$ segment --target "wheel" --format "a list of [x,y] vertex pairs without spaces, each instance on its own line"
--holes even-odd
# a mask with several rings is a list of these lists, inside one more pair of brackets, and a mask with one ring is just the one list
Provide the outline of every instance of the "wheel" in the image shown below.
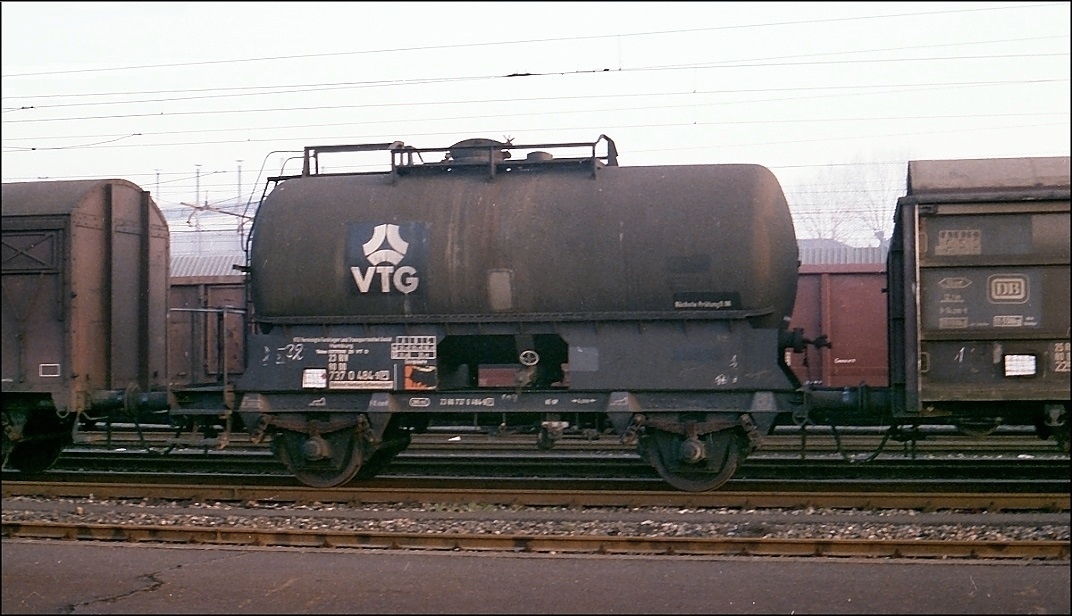
[[67,443],[66,439],[56,438],[32,440],[13,444],[4,462],[4,466],[28,473],[36,473],[44,471],[51,467],[61,454]]
[[352,480],[361,468],[364,459],[366,446],[365,441],[356,430],[344,429],[321,436],[313,436],[290,431],[283,431],[273,436],[272,447],[274,452],[300,482],[311,487],[327,488],[340,486]]
[[692,464],[684,459],[683,451],[694,445],[687,443],[685,435],[656,430],[652,430],[641,439],[641,453],[667,483],[679,490],[697,492],[718,488],[732,477],[742,456],[741,437],[733,430],[722,430],[702,436],[699,440],[703,448],[704,458]]

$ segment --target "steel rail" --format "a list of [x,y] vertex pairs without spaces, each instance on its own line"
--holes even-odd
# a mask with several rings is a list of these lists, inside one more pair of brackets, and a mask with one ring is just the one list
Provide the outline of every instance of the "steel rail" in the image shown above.
[[56,522],[4,523],[1,530],[4,538],[238,546],[400,550],[491,551],[567,554],[627,554],[729,556],[1016,559],[1069,559],[1069,541],[1008,541],[813,539],[701,537],[569,536],[518,534],[483,534],[385,532],[290,529],[224,529],[216,527],[109,524],[75,524]]
[[223,485],[163,483],[3,481],[2,488],[4,498],[19,496],[66,497],[109,499],[153,499],[246,502],[346,503],[350,504],[401,503],[487,504],[494,505],[596,507],[648,507],[805,508],[953,510],[1066,512],[1070,510],[1069,492],[1055,493],[886,492],[864,490],[816,491],[807,489],[772,491],[722,490],[701,493],[660,490],[621,490],[606,486],[599,490],[581,489],[517,487],[521,482],[431,479],[423,481],[401,481],[402,486],[384,483],[327,489],[281,485]]
[[[1018,480],[1032,485],[1031,490],[1056,490],[1059,484],[1069,485],[1068,459],[1037,457],[1024,458],[954,457],[909,459],[880,457],[864,464],[849,463],[838,457],[813,456],[806,460],[789,456],[749,458],[741,465],[729,488],[742,481],[771,480],[871,480],[888,484],[891,480],[914,481],[974,481],[985,482]],[[617,452],[496,452],[476,450],[459,450],[442,453],[423,451],[404,452],[377,475],[378,479],[419,476],[466,477],[519,477],[569,480],[609,478],[642,481],[659,479],[657,472],[637,455]],[[245,474],[255,477],[268,476],[290,477],[289,470],[267,451],[173,452],[163,456],[140,451],[87,450],[74,449],[64,453],[48,473],[28,476],[5,470],[4,479],[53,479],[66,472],[72,480],[86,480],[87,472],[163,473],[212,475]]]
[[[903,454],[906,458],[912,454],[957,453],[988,454],[1037,454],[1068,457],[1051,441],[1041,440],[1032,434],[1006,433],[984,437],[935,434],[918,441],[913,445],[906,443],[887,446],[889,455]],[[526,447],[536,449],[536,434],[517,434],[495,435],[459,432],[451,433],[415,435],[408,451],[452,451],[462,449],[481,450],[525,451]],[[76,437],[74,447],[87,448],[122,447],[134,448],[142,442],[142,437],[126,430],[113,432],[110,437],[102,430],[80,432]],[[621,444],[616,437],[604,435],[591,440],[578,436],[566,437],[555,443],[555,450],[566,451],[589,450],[635,452],[635,446]],[[761,457],[768,453],[799,453],[801,448],[800,436],[792,433],[783,433],[765,437],[759,448],[751,457]],[[848,450],[873,450],[882,436],[849,433],[841,436],[841,445]],[[806,455],[815,455],[837,451],[832,435],[820,433],[808,433]],[[188,444],[161,429],[151,434],[147,428],[143,439],[153,445],[171,444],[180,447],[201,448],[193,444]],[[236,433],[229,438],[227,449],[268,451],[267,444],[253,445],[245,433]]]

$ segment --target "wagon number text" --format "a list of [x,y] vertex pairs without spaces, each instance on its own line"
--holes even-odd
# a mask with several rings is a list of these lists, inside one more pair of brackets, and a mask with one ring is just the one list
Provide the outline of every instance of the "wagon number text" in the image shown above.
[[1069,357],[1072,352],[1072,343],[1068,342],[1059,342],[1054,344],[1054,372],[1062,372],[1066,373],[1070,372],[1070,364],[1072,364],[1072,358]]
[[303,360],[303,346],[300,342],[296,344],[289,344],[273,349],[265,346],[265,353],[261,364],[266,365],[273,361],[273,355],[275,364],[283,364],[289,361],[299,361]]

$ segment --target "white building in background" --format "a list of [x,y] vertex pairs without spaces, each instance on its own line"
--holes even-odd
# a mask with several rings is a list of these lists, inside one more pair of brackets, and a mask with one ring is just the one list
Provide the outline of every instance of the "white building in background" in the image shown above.
[[799,258],[802,264],[848,264],[871,263],[886,263],[888,247],[854,247],[839,241],[826,239],[806,239],[798,238]]

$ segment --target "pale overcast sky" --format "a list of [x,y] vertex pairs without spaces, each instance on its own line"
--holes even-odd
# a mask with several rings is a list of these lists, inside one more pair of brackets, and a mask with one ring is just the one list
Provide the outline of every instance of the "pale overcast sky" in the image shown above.
[[[152,190],[161,204],[234,199],[240,189],[250,195],[258,172],[278,173],[283,151],[314,145],[400,141],[419,147],[440,147],[468,137],[513,138],[514,142],[593,141],[602,133],[616,140],[622,165],[749,162],[769,166],[790,193],[822,169],[861,161],[903,163],[909,159],[1068,155],[1070,139],[1070,2],[857,2],[853,3],[437,2],[61,3],[4,1],[2,8],[2,181],[122,176]],[[194,188],[200,164],[200,196]]]

